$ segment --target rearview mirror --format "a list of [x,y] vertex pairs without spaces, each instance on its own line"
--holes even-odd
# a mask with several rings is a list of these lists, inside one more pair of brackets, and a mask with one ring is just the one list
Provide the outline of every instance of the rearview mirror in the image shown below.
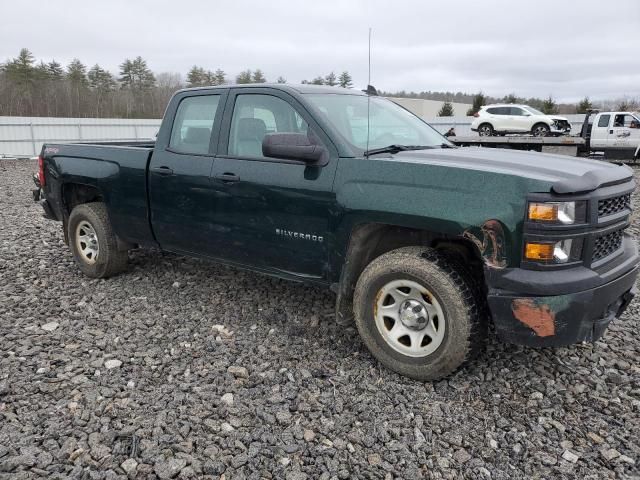
[[327,151],[323,146],[312,143],[306,134],[286,132],[287,133],[272,133],[265,136],[262,143],[262,152],[265,157],[286,159],[303,161],[307,163],[320,164],[325,164],[328,157]]

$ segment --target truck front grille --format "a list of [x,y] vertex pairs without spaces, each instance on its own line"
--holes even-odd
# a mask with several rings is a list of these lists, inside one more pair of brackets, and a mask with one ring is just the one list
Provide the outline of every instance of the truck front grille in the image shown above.
[[621,229],[596,238],[593,250],[592,261],[597,261],[606,257],[614,253],[621,248],[622,244],[624,230]]
[[625,209],[630,208],[631,202],[631,194],[626,194],[620,196],[604,199],[598,201],[598,216],[603,217],[617,213],[622,211]]

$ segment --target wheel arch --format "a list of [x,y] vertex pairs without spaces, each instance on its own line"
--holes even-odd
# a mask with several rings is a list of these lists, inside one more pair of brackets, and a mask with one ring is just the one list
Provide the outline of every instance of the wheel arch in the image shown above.
[[484,284],[483,273],[483,265],[486,261],[485,252],[481,251],[481,244],[475,235],[465,231],[458,235],[453,235],[435,231],[381,223],[363,223],[356,226],[352,229],[341,270],[338,283],[332,285],[332,289],[337,293],[336,304],[336,316],[339,321],[344,322],[352,317],[352,302],[356,284],[360,276],[368,264],[373,260],[383,254],[396,249],[409,246],[422,246],[434,248],[462,258],[480,282]]

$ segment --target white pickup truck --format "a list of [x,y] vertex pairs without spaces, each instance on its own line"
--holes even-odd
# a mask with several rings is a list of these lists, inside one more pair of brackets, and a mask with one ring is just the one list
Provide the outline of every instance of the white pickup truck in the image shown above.
[[605,157],[620,159],[640,159],[640,117],[637,113],[619,112],[601,112],[596,114],[590,122],[591,114],[588,114],[582,128],[581,135],[587,142],[586,147],[587,151],[598,152],[604,152]]

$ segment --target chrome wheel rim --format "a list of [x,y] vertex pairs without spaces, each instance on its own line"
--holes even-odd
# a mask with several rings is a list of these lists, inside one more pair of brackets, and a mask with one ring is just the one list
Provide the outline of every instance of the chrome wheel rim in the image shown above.
[[422,357],[432,354],[441,344],[444,338],[446,327],[446,320],[441,306],[435,296],[427,289],[418,283],[410,280],[395,280],[388,283],[381,288],[375,298],[374,311],[375,322],[379,333],[387,344],[397,352],[410,357]]
[[75,237],[77,250],[85,263],[90,264],[94,264],[96,261],[99,254],[99,245],[97,235],[94,229],[90,223],[86,221],[81,221],[76,228]]
[[491,135],[491,131],[489,127],[485,126],[483,126],[480,130],[480,136],[489,136]]

